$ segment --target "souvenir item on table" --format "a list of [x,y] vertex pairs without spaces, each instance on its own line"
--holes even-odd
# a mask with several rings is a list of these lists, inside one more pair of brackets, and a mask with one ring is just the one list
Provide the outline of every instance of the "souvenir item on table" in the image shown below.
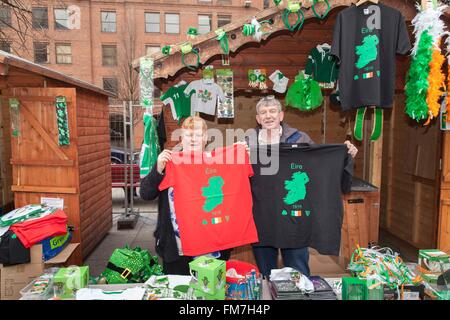
[[87,287],[89,282],[89,266],[71,266],[66,268],[60,268],[53,277],[53,282],[59,297],[62,298],[74,298],[76,294],[77,290]]
[[156,276],[152,275],[145,283],[145,286],[147,290],[145,300],[195,300],[194,291],[190,286],[192,278],[191,276],[172,275],[166,275]]
[[267,79],[266,73],[266,69],[250,69],[248,70],[248,74],[249,86],[252,88],[257,88],[261,90],[264,90],[268,88],[266,83]]
[[440,49],[441,40],[446,31],[446,27],[441,17],[445,8],[444,6],[430,6],[423,10],[417,5],[419,12],[412,21],[414,27],[415,41],[412,53],[412,60],[408,74],[405,89],[406,97],[406,106],[405,111],[407,115],[418,122],[426,120],[425,125],[429,124],[432,119],[438,116],[440,107],[440,99],[443,94],[445,86],[445,77],[442,71],[443,63],[445,59]]
[[289,79],[279,70],[275,70],[269,77],[269,79],[274,83],[273,90],[276,92],[281,93],[285,93],[287,88],[287,83],[288,85]]
[[56,113],[58,132],[58,144],[61,146],[65,146],[70,144],[70,137],[68,119],[67,108],[66,97],[62,96],[58,96],[55,103],[56,105]]
[[20,292],[23,298],[27,300],[45,300],[47,299],[52,295],[53,281],[54,274],[50,273],[45,273],[34,280],[25,287]]
[[130,288],[122,290],[108,291],[100,289],[92,288],[82,288],[76,291],[76,300],[119,300],[123,301],[126,300],[130,301],[137,300],[143,300],[146,293],[146,289],[142,287],[133,287],[135,288]]
[[190,285],[194,290],[194,294],[199,297],[202,297],[213,300],[225,300],[226,267],[226,263],[225,261],[203,256],[200,256],[189,263],[190,272],[193,279]]
[[[159,186],[160,191],[172,187],[174,191],[174,203],[176,210],[176,218],[180,232],[183,254],[187,256],[197,256],[258,241],[252,213],[252,201],[249,178],[253,173],[245,147],[240,144],[226,147],[218,148],[211,152],[194,153],[178,152],[172,152],[172,161],[167,163],[164,179]],[[237,206],[241,210],[234,210]],[[231,159],[236,159],[231,163]]]
[[57,210],[39,218],[35,218],[22,222],[13,224],[10,228],[17,236],[23,244],[25,248],[29,248],[35,244],[40,242],[45,239],[55,236],[64,235],[67,233],[67,222],[68,218],[63,210],[57,209]]
[[192,114],[191,109],[191,97],[194,92],[192,92],[186,96],[184,92],[188,85],[185,81],[181,81],[175,85],[168,89],[165,93],[161,95],[160,99],[165,105],[169,104],[171,108],[171,112],[174,120],[178,120],[178,125],[182,119],[188,117]]
[[213,79],[207,80],[201,79],[193,81],[188,85],[184,91],[184,95],[190,95],[194,92],[193,96],[191,100],[191,114],[196,112],[200,112],[211,115],[215,115],[216,109],[216,104],[218,99],[222,101],[225,99],[223,91],[220,86],[213,82]]
[[46,239],[41,242],[42,243],[43,255],[43,260],[46,261],[51,259],[56,256],[63,251],[65,247],[69,244],[72,238],[72,234],[69,229],[68,229],[66,234],[49,238]]
[[302,71],[295,77],[295,81],[289,88],[286,97],[286,106],[289,106],[300,109],[302,111],[310,111],[315,109],[321,105],[323,101],[323,97],[321,91],[321,89],[317,81],[316,81],[311,78],[305,78],[304,74]]
[[0,226],[3,227],[10,226],[14,224],[28,220],[34,218],[38,218],[43,217],[47,215],[56,211],[57,209],[37,204],[31,204],[20,208],[18,208],[0,217]]
[[403,285],[408,284],[419,284],[422,280],[422,278],[411,271],[402,260],[398,253],[394,252],[389,248],[380,248],[376,247],[366,248],[360,248],[359,245],[352,255],[348,268],[352,273],[355,276],[361,279],[365,279],[375,281],[380,285],[383,285],[396,290]]
[[150,113],[153,109],[153,94],[154,90],[153,75],[154,72],[153,59],[147,57],[143,57],[140,59],[139,74],[140,98],[140,103],[141,107],[146,108],[150,110]]
[[162,275],[162,267],[159,265],[157,256],[152,256],[149,252],[138,247],[131,249],[127,246],[123,248],[115,249],[109,260],[106,268],[102,273],[99,278],[105,278],[108,284],[139,283],[147,281],[151,275]]
[[156,162],[158,156],[160,152],[160,148],[156,128],[157,123],[152,114],[144,113],[143,117],[144,131],[144,140],[142,145],[139,158],[140,162],[139,164],[140,170],[140,177],[143,178],[148,175],[151,169]]
[[334,85],[338,77],[339,71],[337,63],[335,59],[331,54],[331,46],[326,43],[318,45],[312,49],[309,54],[308,59],[305,70],[305,75],[311,75],[314,80],[317,81],[322,88],[334,88]]
[[219,99],[217,110],[218,110],[217,117],[220,118],[234,118],[234,100],[233,77],[233,71],[230,69],[218,69],[216,73],[217,83],[222,89],[225,97],[223,101]]
[[7,232],[0,236],[0,265],[6,266],[10,266],[18,264],[29,263],[31,259],[30,254],[30,250],[24,247],[13,231],[9,230]]
[[18,100],[10,97],[9,102],[9,108],[11,120],[12,137],[18,137],[20,134],[20,104]]
[[[301,3],[297,1],[289,1],[287,6],[284,10],[282,14],[282,19],[285,26],[289,31],[293,31],[297,30],[301,28],[304,22],[305,18],[303,13],[301,9]],[[292,25],[289,21],[289,16],[292,14],[296,14],[297,16],[296,22]]]
[[226,263],[226,300],[261,300],[262,282],[262,277],[256,266],[243,261],[233,260],[228,260]]
[[[382,117],[382,109],[392,107],[395,86],[396,54],[407,54],[411,47],[405,21],[401,12],[382,3],[376,4],[366,0],[363,4],[352,6],[339,12],[335,23],[331,53],[339,62],[339,79],[341,107],[345,111],[356,108],[376,107],[381,109],[375,113],[377,117]],[[363,117],[358,117],[355,123],[355,130],[354,134],[356,139],[362,140],[363,124],[357,121],[363,121]],[[378,120],[374,117],[376,125],[370,140],[376,140],[381,134],[382,119]],[[359,115],[365,115],[362,110]]]

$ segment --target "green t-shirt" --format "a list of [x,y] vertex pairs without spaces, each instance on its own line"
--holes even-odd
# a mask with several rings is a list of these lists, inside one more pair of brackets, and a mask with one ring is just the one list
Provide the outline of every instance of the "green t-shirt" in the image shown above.
[[169,104],[171,107],[172,114],[175,120],[179,121],[184,118],[191,116],[191,96],[194,92],[190,93],[189,95],[185,95],[184,91],[188,85],[187,83],[180,85],[174,86],[168,89],[159,99],[165,104]]
[[326,88],[334,88],[334,83],[338,77],[338,67],[335,59],[331,54],[331,47],[325,44],[323,45],[319,45],[311,50],[308,59],[305,71],[306,74],[311,75],[315,81],[319,82],[320,86]]

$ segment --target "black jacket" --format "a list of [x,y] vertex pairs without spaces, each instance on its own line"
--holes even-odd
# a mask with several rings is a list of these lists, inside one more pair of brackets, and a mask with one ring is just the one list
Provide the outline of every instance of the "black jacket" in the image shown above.
[[143,200],[155,200],[158,196],[158,216],[156,229],[154,233],[156,242],[155,249],[158,255],[162,258],[165,263],[173,262],[179,259],[178,248],[176,242],[175,235],[171,221],[168,194],[168,189],[161,191],[158,188],[164,177],[164,174],[159,174],[156,168],[156,163],[150,172],[146,177],[141,180],[140,187],[140,195]]

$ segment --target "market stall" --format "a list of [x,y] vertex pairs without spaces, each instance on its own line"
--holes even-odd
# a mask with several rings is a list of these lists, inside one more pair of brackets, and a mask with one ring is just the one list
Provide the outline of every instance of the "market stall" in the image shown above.
[[6,205],[13,200],[15,209],[31,204],[49,203],[62,208],[68,216],[69,225],[73,227],[73,243],[80,243],[72,257],[72,263],[80,264],[102,239],[112,226],[112,202],[111,195],[110,150],[108,100],[110,93],[90,84],[9,54],[2,52],[0,56],[1,118],[0,140],[2,196],[2,205]]

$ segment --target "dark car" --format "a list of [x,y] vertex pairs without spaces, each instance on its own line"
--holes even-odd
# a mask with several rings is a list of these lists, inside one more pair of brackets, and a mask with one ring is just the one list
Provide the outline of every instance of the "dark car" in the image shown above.
[[[125,163],[125,156],[127,156],[127,164],[131,163],[131,153],[129,150],[125,151],[124,148],[116,147],[111,147],[111,163],[120,164],[121,164]],[[135,150],[133,163],[135,164],[139,164],[139,159],[140,151]]]

